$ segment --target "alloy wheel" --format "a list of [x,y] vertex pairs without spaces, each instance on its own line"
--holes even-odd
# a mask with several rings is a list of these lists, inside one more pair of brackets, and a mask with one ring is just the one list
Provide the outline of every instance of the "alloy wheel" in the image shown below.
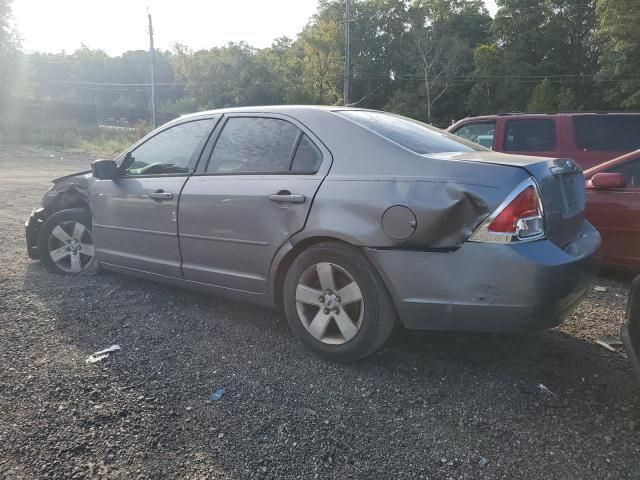
[[364,299],[360,288],[352,275],[339,265],[323,262],[311,266],[301,275],[296,288],[296,305],[299,317],[307,331],[317,340],[323,343],[333,345],[342,345],[353,339],[361,328],[364,315]]
[[94,261],[95,255],[92,235],[90,230],[86,228],[83,224],[75,221],[67,221],[59,224],[52,230],[48,240],[49,255],[58,268],[66,272],[77,274],[81,273],[90,267]]

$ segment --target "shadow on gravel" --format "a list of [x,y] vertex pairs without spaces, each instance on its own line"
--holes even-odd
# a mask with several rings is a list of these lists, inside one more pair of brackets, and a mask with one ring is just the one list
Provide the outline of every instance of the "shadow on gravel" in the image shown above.
[[[85,278],[61,277],[48,273],[37,263],[28,265],[23,285],[37,296],[43,308],[55,317],[56,331],[86,355],[116,343],[123,349],[99,366],[79,364],[81,382],[67,387],[106,405],[98,415],[87,405],[86,423],[116,429],[144,440],[127,440],[127,454],[105,446],[106,464],[138,465],[146,471],[173,474],[210,474],[283,476],[344,475],[357,466],[358,478],[376,476],[412,462],[416,473],[453,472],[441,458],[457,451],[461,468],[476,464],[478,454],[495,459],[493,474],[516,478],[529,448],[553,449],[560,463],[547,463],[546,478],[560,476],[562,463],[579,463],[589,442],[611,434],[620,437],[629,453],[638,448],[637,423],[640,418],[639,390],[626,360],[595,345],[555,330],[520,336],[398,331],[389,344],[373,357],[353,365],[336,365],[321,361],[305,350],[291,334],[282,315],[267,309],[113,274]],[[379,459],[369,464],[371,446],[384,438],[393,448],[374,450]],[[228,391],[220,402],[207,402],[208,395],[221,386]],[[588,455],[611,455],[603,450]]]
[[[138,337],[153,321],[154,333],[182,331],[187,335],[173,338],[176,348],[194,339],[201,341],[216,330],[215,321],[223,321],[226,327],[237,326],[238,346],[247,340],[241,337],[243,329],[269,337],[275,335],[290,350],[292,343],[300,356],[310,356],[291,334],[282,315],[270,309],[228,299],[171,287],[110,272],[101,272],[99,276],[78,278],[60,276],[49,273],[38,263],[30,263],[25,276],[25,288],[37,294],[43,303],[56,314],[57,325],[69,341],[89,353],[115,339],[114,332],[128,331],[131,337]],[[624,362],[611,362],[612,355],[606,354],[599,346],[556,330],[545,331],[527,335],[506,335],[471,333],[409,331],[399,328],[387,346],[369,360],[346,368],[359,369],[366,365],[385,365],[404,364],[425,372],[444,360],[473,372],[495,370],[504,373],[517,370],[523,375],[527,369],[571,376],[613,369],[626,377],[631,372]],[[267,348],[262,354],[278,356],[283,353]],[[611,272],[614,278],[629,278]],[[198,325],[206,327],[198,332]]]

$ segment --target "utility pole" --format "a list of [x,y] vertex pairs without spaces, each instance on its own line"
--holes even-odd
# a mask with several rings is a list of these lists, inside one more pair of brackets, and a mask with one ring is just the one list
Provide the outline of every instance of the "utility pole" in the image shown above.
[[150,51],[149,49],[150,57],[151,83],[151,101],[152,119],[152,123],[154,130],[157,126],[156,107],[156,92],[155,69],[155,60],[154,37],[154,32],[153,28],[152,17],[148,11],[149,32],[150,40]]
[[350,78],[350,9],[350,0],[345,0],[345,55],[344,78],[344,88],[343,92],[344,104],[345,106],[349,105],[350,101],[350,90],[349,86]]

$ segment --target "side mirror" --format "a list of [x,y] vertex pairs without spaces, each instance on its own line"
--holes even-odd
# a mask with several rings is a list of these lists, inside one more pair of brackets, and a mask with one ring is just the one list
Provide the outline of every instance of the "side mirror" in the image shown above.
[[626,185],[626,180],[623,174],[617,173],[597,173],[592,177],[590,181],[592,188],[601,189],[605,189],[624,188]]
[[92,173],[95,178],[101,180],[113,180],[119,176],[119,170],[117,164],[114,160],[97,160],[92,163]]

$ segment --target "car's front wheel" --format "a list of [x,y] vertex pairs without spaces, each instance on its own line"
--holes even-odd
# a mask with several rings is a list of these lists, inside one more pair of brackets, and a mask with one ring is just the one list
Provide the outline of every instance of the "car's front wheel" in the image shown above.
[[60,274],[89,275],[95,273],[99,267],[95,257],[92,229],[91,214],[85,209],[77,208],[64,210],[56,213],[45,221],[40,230],[38,240],[38,250],[41,260],[50,271]]
[[396,320],[396,313],[391,299],[382,280],[362,252],[354,247],[337,242],[328,242],[315,245],[302,252],[293,262],[285,278],[284,305],[289,325],[297,336],[314,352],[326,359],[339,362],[352,362],[372,354],[386,342],[393,331]]

